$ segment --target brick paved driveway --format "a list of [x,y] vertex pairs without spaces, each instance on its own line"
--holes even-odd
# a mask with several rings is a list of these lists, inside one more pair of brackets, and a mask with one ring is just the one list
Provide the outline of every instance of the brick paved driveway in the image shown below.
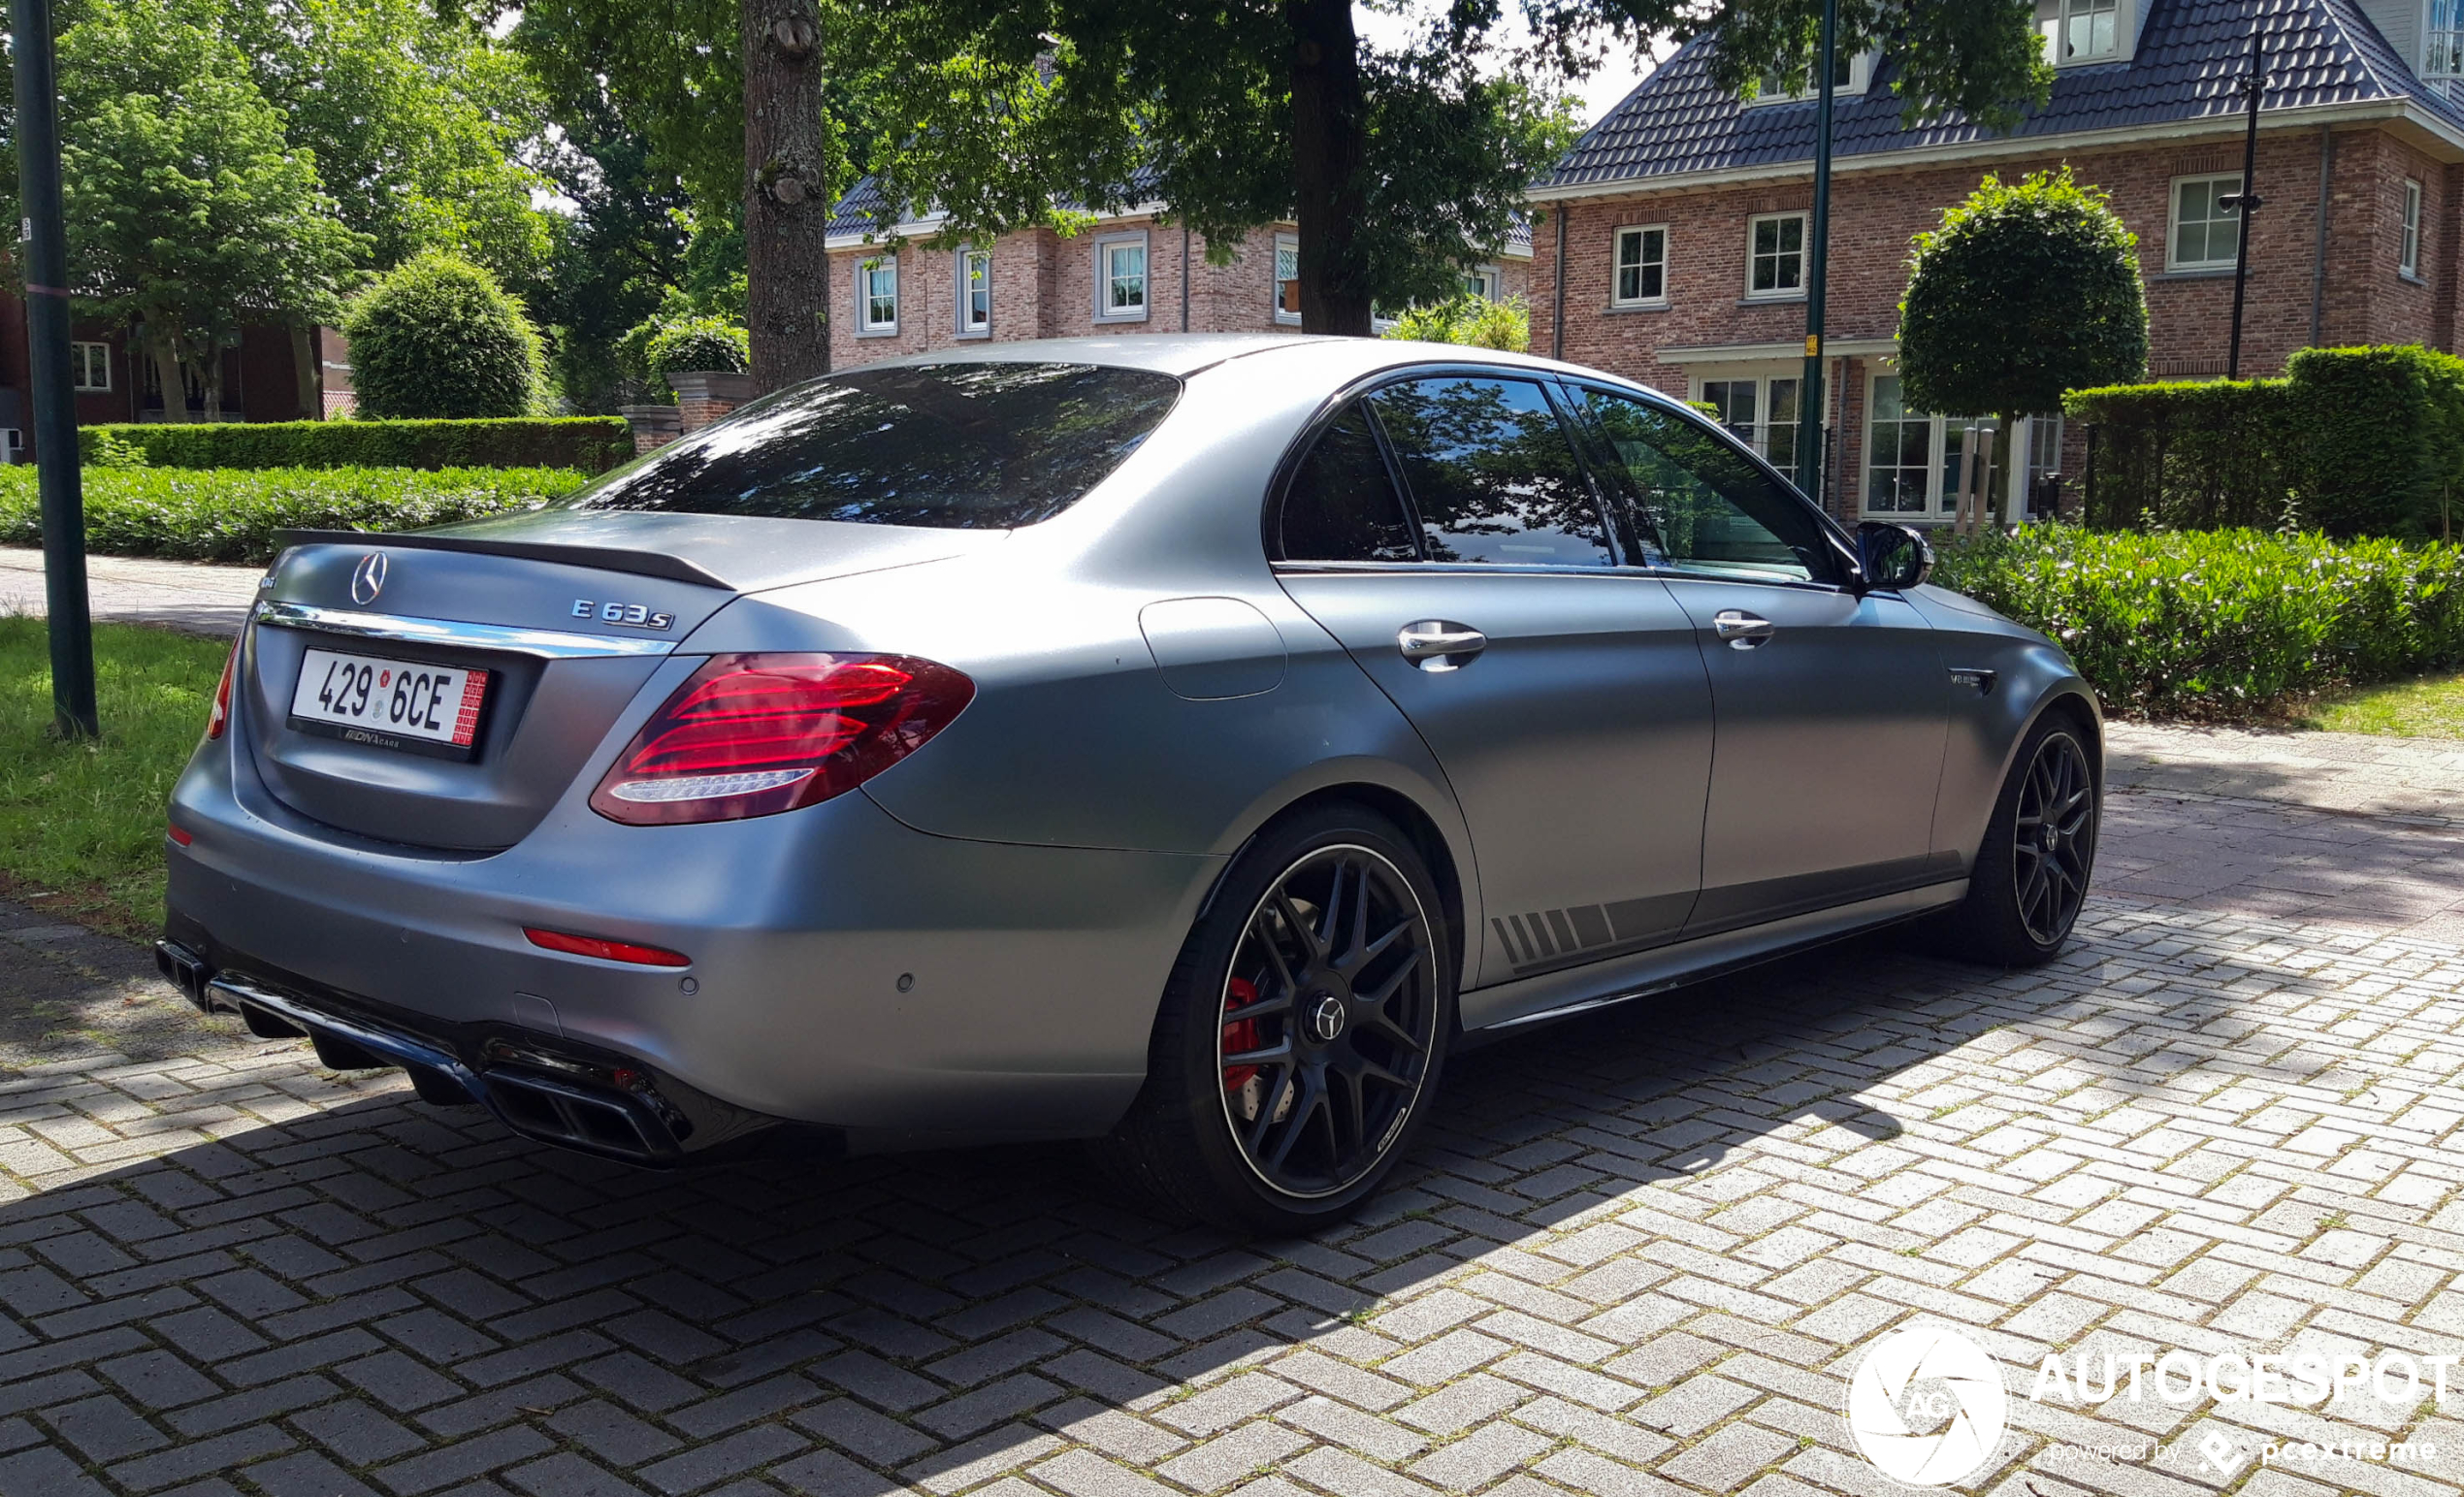
[[[424,1108],[397,1079],[339,1079],[288,1045],[141,1023],[120,1034],[121,1059],[32,1065],[0,1084],[0,1493],[502,1494],[1247,1494],[1894,1492],[1857,1454],[1840,1418],[1848,1369],[1884,1329],[1933,1319],[1971,1328],[2024,1396],[2047,1350],[2464,1353],[2464,952],[2388,927],[2297,925],[2233,909],[2211,890],[2178,900],[2100,895],[2065,961],[2008,976],[1935,961],[1880,937],[1467,1055],[1448,1078],[1438,1128],[1394,1188],[1355,1224],[1312,1241],[1241,1244],[1150,1220],[1087,1181],[1070,1150],[1019,1150],[662,1176],[599,1165],[512,1140],[473,1112]],[[2464,1422],[2351,1394],[2331,1407],[2038,1404],[2017,1395],[1997,1458],[1968,1488],[2028,1497],[2358,1491],[2426,1497],[2464,1485]],[[39,927],[0,951],[117,1011],[165,1004],[101,944]],[[2405,1464],[2259,1471],[2258,1441],[2408,1432],[2442,1448]],[[2151,858],[2200,801],[2122,797],[2112,856]],[[2100,1467],[2063,1458],[2063,1442],[2179,1441],[2158,1458]],[[2221,1432],[2229,1470],[2196,1451]]]

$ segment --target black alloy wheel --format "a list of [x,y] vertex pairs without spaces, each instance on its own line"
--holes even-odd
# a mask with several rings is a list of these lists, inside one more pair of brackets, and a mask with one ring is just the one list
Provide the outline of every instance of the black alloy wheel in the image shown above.
[[1965,900],[1928,923],[1938,941],[1960,955],[2002,966],[2028,966],[2048,961],[2059,953],[2080,915],[2092,873],[2099,821],[2100,784],[2091,756],[2092,739],[2066,708],[2055,707],[2039,718],[2020,743],[1977,853]]
[[2089,884],[2096,829],[2095,790],[2085,755],[2076,737],[2061,732],[2043,738],[2021,782],[2012,839],[2013,874],[2019,919],[2029,937],[2039,944],[2056,944],[2066,936],[2077,919]]
[[1334,1194],[1360,1181],[1384,1160],[1410,1115],[1428,1072],[1439,1005],[1429,920],[1407,875],[1377,852],[1363,846],[1338,845],[1314,849],[1285,869],[1253,907],[1224,984],[1216,1037],[1223,1116],[1242,1157],[1267,1187],[1303,1200]]
[[1227,865],[1195,922],[1161,995],[1143,1089],[1095,1155],[1122,1182],[1176,1216],[1204,1220],[1244,1234],[1301,1235],[1342,1220],[1378,1188],[1405,1154],[1436,1096],[1455,1022],[1454,974],[1462,960],[1443,898],[1420,846],[1389,818],[1353,802],[1302,806],[1261,830]]

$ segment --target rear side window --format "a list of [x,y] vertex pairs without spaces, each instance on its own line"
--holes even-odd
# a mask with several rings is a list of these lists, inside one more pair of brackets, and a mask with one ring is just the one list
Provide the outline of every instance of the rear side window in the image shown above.
[[1792,494],[1784,490],[1707,423],[1631,398],[1595,389],[1580,391],[1582,406],[1616,461],[1607,465],[1610,478],[1636,508],[1641,527],[1655,538],[1669,565],[1685,570],[1761,580],[1837,581],[1837,570],[1820,521]]
[[1279,514],[1278,559],[1298,562],[1408,562],[1417,560],[1417,550],[1401,499],[1361,407],[1355,403],[1324,429],[1293,474]]
[[1113,472],[1162,421],[1180,393],[1178,379],[1147,371],[1060,363],[956,363],[852,372],[793,389],[750,406],[729,419],[627,465],[560,503],[574,508],[663,511],[959,529],[1013,528],[1036,523],[1061,512]]
[[1422,528],[1427,561],[1530,566],[1609,567],[1614,564],[1605,525],[1564,429],[1540,384],[1527,380],[1471,375],[1451,375],[1409,381],[1381,389],[1370,399],[1396,453]]

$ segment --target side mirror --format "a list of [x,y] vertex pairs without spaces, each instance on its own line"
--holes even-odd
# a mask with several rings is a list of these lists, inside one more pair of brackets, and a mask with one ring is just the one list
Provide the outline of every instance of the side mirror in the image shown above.
[[1930,576],[1935,557],[1923,532],[1911,526],[1870,521],[1859,525],[1856,535],[1862,570],[1869,590],[1903,590],[1921,585]]

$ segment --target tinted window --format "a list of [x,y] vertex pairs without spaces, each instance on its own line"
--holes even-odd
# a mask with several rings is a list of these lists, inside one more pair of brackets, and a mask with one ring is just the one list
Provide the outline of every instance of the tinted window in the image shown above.
[[1428,561],[1608,567],[1614,563],[1599,512],[1566,434],[1540,385],[1530,381],[1480,376],[1444,376],[1388,386],[1371,398],[1396,452],[1423,530]]
[[571,507],[667,511],[966,529],[1027,526],[1059,513],[1104,478],[1138,446],[1169,411],[1181,388],[1176,378],[1145,371],[1056,363],[956,363],[852,372],[758,401],[728,420],[622,468],[561,503]]
[[1779,486],[1708,424],[1640,401],[1597,390],[1584,390],[1582,400],[1615,459],[1611,471],[1670,565],[1692,570],[1764,578],[1832,581],[1837,570],[1820,523],[1796,497]]
[[1353,405],[1322,431],[1288,485],[1280,515],[1280,559],[1294,561],[1414,561],[1418,555],[1402,503],[1361,406]]

